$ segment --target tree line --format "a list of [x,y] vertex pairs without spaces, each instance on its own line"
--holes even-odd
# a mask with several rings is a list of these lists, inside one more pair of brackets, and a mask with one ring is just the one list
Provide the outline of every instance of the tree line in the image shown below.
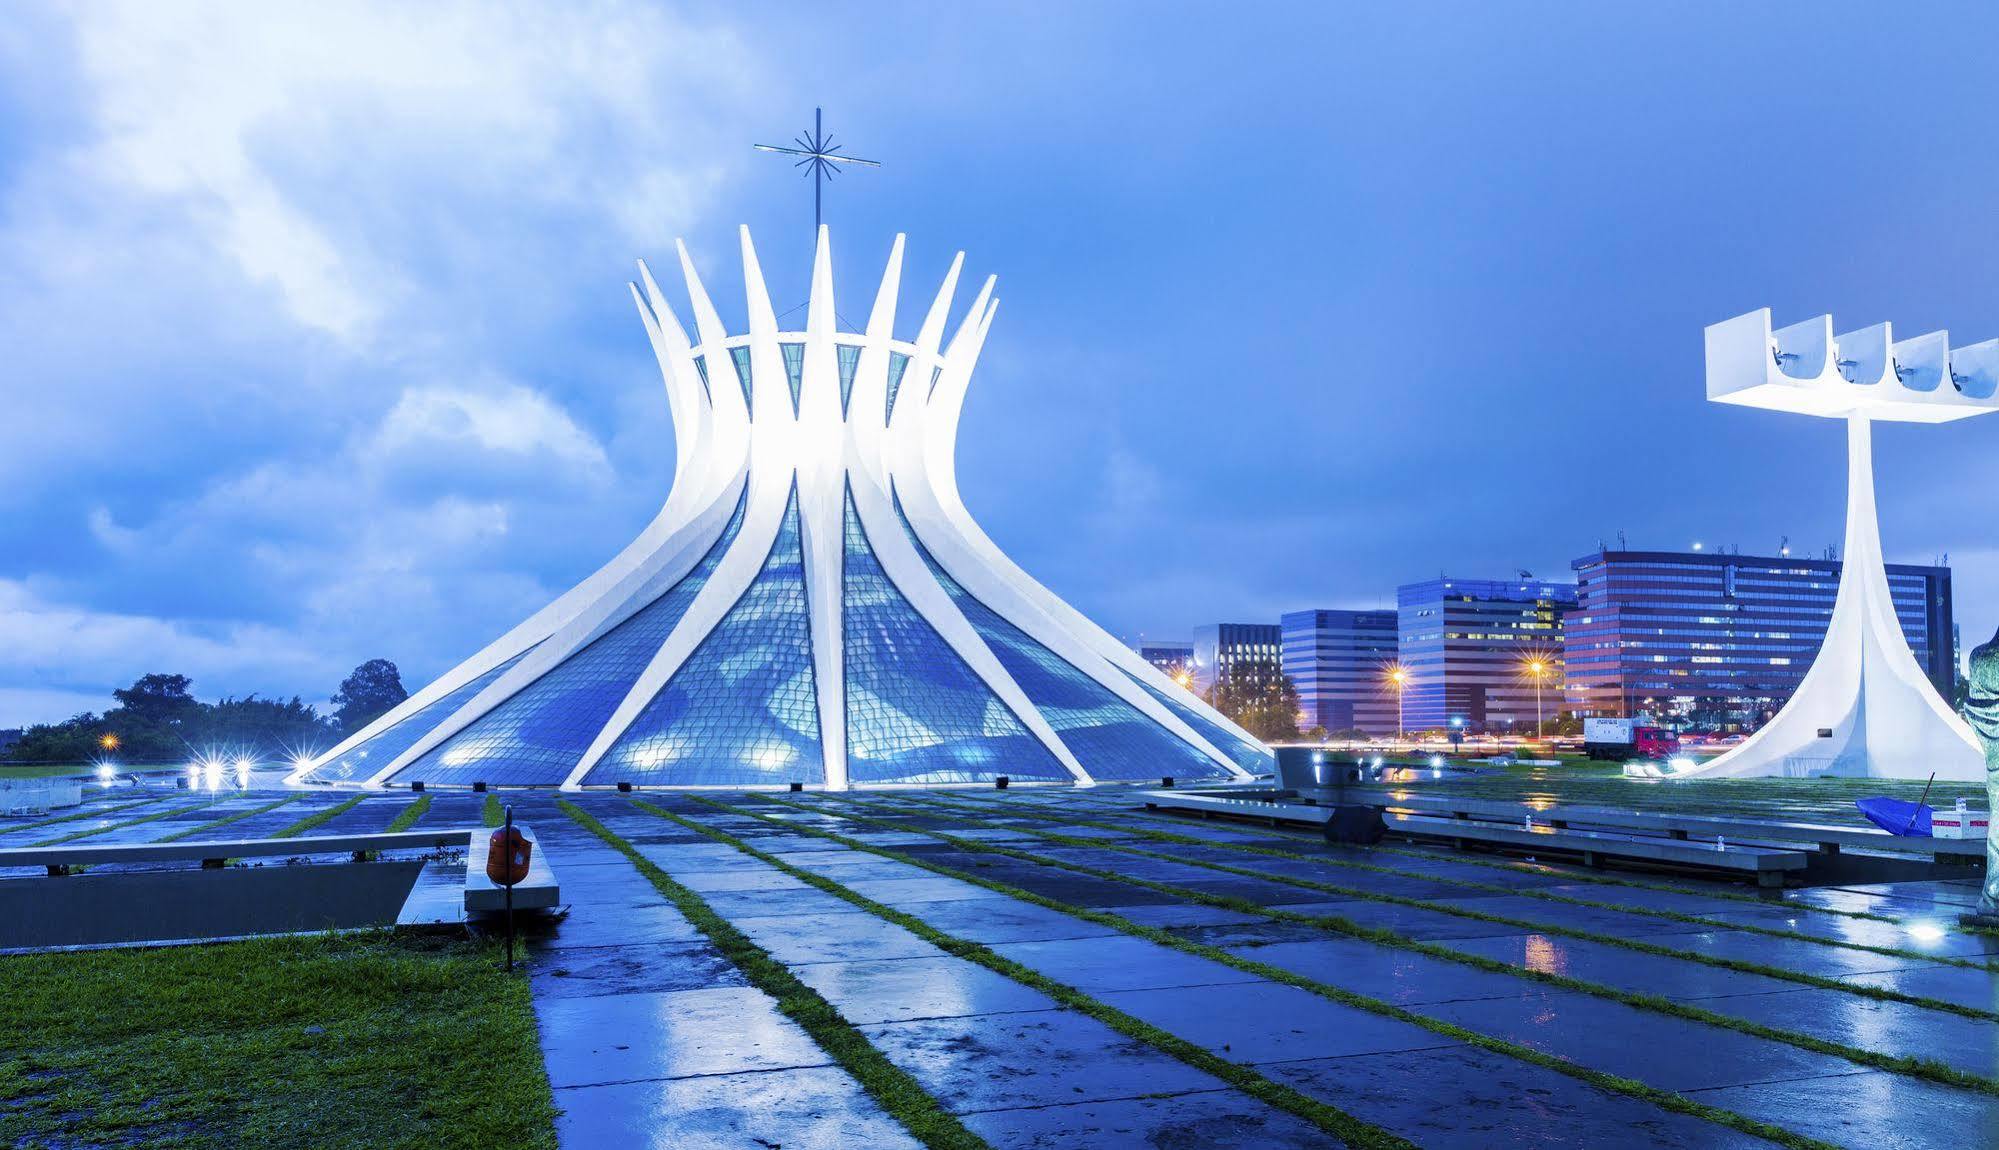
[[76,763],[107,760],[138,765],[180,763],[208,755],[273,763],[324,750],[386,712],[408,697],[395,663],[375,658],[360,665],[344,679],[331,699],[332,712],[324,715],[296,696],[286,701],[248,696],[204,702],[194,697],[191,678],[182,674],[152,673],[112,693],[116,706],[101,713],[85,712],[58,723],[30,726],[1,759],[18,763]]

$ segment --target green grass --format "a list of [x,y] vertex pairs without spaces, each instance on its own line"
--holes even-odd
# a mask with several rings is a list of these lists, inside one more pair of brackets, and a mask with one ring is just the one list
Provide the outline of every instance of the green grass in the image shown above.
[[408,830],[428,812],[434,796],[426,793],[419,796],[401,811],[397,815],[386,828],[386,833],[394,833]]
[[300,836],[325,825],[341,814],[345,813],[361,803],[368,796],[364,794],[355,796],[335,806],[321,810],[302,819],[269,837],[275,839],[282,839]]
[[934,1150],[990,1150],[989,1145],[943,1108],[914,1078],[891,1062],[820,995],[708,905],[698,894],[681,884],[579,806],[564,799],[557,803],[566,814],[627,858],[756,988],[773,998],[778,1010],[795,1022],[917,1140]]
[[[805,826],[713,800],[693,798],[718,809],[762,819],[798,833],[837,842],[842,845],[982,887],[1004,895],[1205,958],[1381,1016],[1396,1019],[1482,1049],[1541,1066],[1608,1091],[1648,1101],[1664,1109],[1701,1118],[1798,1150],[1829,1150],[1830,1144],[1632,1079],[1595,1070],[1522,1045],[1474,1031],[1211,946],[1187,940],[1164,929],[1140,924],[1109,912],[1071,904],[965,870],[940,864],[833,832]],[[916,830],[967,851],[1005,855],[1008,849],[927,830]],[[827,810],[763,795],[751,795],[755,800],[823,815]],[[1030,862],[1089,874],[1092,868],[1076,867],[1028,856]],[[1103,871],[1100,876],[1139,885],[1146,883]],[[1408,941],[1381,930],[1385,946]]]
[[91,764],[72,764],[60,765],[38,764],[0,764],[0,780],[79,777],[94,776],[95,766]]
[[866,897],[831,878],[791,865],[731,834],[638,800],[637,807],[720,842],[877,917],[901,927],[946,951],[1038,991],[1067,1006],[1278,1108],[1311,1122],[1356,1150],[1415,1150],[1409,1141],[1271,1079],[1244,1064],[1233,1062],[1004,956],[979,943],[949,934],[913,916]]
[[553,1150],[555,1110],[539,1051],[527,983],[503,974],[493,948],[461,941],[366,932],[151,949],[124,949],[0,958],[7,1008],[0,1012],[0,1146],[322,1147],[328,1149],[510,1146]]
[[497,828],[503,825],[505,818],[505,810],[504,806],[497,797],[489,793],[486,797],[482,807],[482,822],[484,826],[491,828]]

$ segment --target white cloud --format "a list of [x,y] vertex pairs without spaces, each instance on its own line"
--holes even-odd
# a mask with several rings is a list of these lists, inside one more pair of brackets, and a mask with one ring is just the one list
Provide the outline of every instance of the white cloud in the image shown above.
[[371,453],[386,455],[444,447],[475,446],[482,450],[517,455],[547,454],[561,464],[596,474],[609,466],[604,449],[564,411],[542,395],[517,385],[484,393],[450,388],[415,388],[405,391],[383,422],[370,447]]

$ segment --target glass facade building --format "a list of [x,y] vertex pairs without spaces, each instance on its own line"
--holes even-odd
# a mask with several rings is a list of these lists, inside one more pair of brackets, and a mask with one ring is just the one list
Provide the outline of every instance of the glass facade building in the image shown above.
[[[1705,730],[1742,730],[1757,726],[1790,699],[1822,645],[1837,594],[1843,564],[1836,560],[1692,552],[1600,551],[1574,561],[1580,603],[1567,622],[1566,692],[1569,707],[1579,715],[1620,716],[1643,714]],[[1945,700],[1954,697],[1956,669],[1950,568],[1889,564],[1886,572],[1896,617],[1916,658]]]
[[1296,688],[1300,703],[1300,729],[1308,731],[1316,727],[1329,733],[1356,730],[1382,735],[1396,731],[1396,702],[1384,676],[1398,658],[1398,619],[1395,611],[1308,610],[1284,614],[1280,620],[1282,668]]
[[[914,340],[892,332],[901,240],[865,333],[841,330],[832,301],[830,252],[822,232],[804,331],[781,331],[745,236],[751,335],[728,335],[691,265],[684,267],[696,344],[648,272],[632,292],[662,370],[680,450],[672,493],[657,517],[629,547],[582,583],[294,775],[294,781],[363,786],[852,787],[910,785],[1245,779],[1273,768],[1272,754],[1166,674],[1041,587],[996,549],[964,509],[950,474],[960,405],[994,308],[984,293],[945,342],[949,287]],[[1274,626],[1257,652],[1272,667],[1278,656]]]
[[[1442,578],[1399,586],[1397,596],[1399,664],[1406,676],[1402,697],[1402,728],[1410,732],[1451,729],[1454,720],[1474,733],[1533,730],[1538,712],[1551,721],[1563,710],[1563,671],[1564,617],[1576,604],[1576,588],[1571,584],[1524,577],[1513,581]],[[1538,683],[1530,667],[1543,667]]]

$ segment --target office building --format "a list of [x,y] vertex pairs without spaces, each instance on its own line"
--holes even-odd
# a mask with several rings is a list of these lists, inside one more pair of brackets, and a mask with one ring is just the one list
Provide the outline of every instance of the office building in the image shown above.
[[1139,645],[1139,654],[1141,658],[1177,682],[1186,677],[1191,681],[1194,648],[1191,643],[1166,643],[1150,642]]
[[[1753,728],[1787,702],[1814,661],[1831,618],[1843,567],[1839,560],[1692,552],[1600,551],[1576,560],[1579,606],[1567,621],[1566,694],[1577,714],[1615,716],[1644,713],[1699,729],[1738,730]],[[1888,564],[1886,568],[1890,597],[1903,635],[1926,675],[1945,700],[1954,696],[1956,665],[1950,568]]]
[[1300,729],[1308,731],[1316,727],[1329,733],[1356,730],[1383,736],[1396,730],[1396,702],[1384,675],[1397,660],[1398,620],[1396,611],[1307,610],[1284,614],[1281,619],[1282,668],[1297,690],[1301,708]]
[[1281,631],[1277,624],[1220,623],[1195,628],[1193,648],[1193,690],[1204,698],[1219,677],[1227,676],[1246,688],[1253,688],[1277,672],[1281,665]]
[[1563,711],[1563,616],[1576,605],[1574,585],[1523,577],[1514,580],[1436,579],[1400,586],[1397,596],[1400,668],[1404,675],[1401,726],[1411,732],[1450,729],[1455,720],[1470,732],[1532,731],[1538,715],[1552,721]]

